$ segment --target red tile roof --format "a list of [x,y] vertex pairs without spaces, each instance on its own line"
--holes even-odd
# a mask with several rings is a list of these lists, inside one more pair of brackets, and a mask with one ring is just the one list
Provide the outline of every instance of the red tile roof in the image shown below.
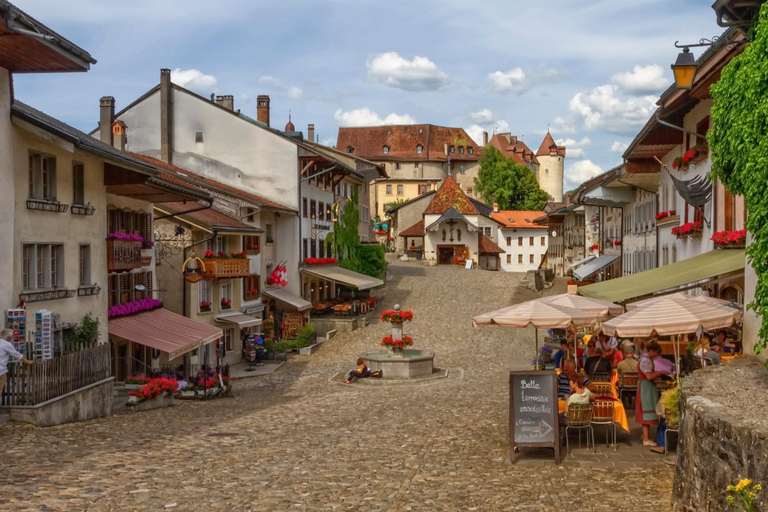
[[[376,161],[389,160],[445,161],[449,158],[444,153],[444,145],[453,146],[455,151],[450,155],[451,160],[477,161],[482,155],[482,148],[461,128],[444,127],[426,124],[418,125],[393,125],[369,127],[343,127],[339,129],[336,147],[345,152],[354,147],[352,154]],[[423,148],[420,154],[416,149],[420,144]],[[382,152],[385,145],[389,148],[387,153]],[[463,147],[463,153],[459,152]]]
[[493,146],[500,150],[505,157],[512,158],[518,163],[528,165],[531,163],[539,164],[538,160],[530,148],[525,143],[509,133],[500,133],[493,136],[489,141],[489,145]]
[[196,220],[210,227],[222,227],[244,229],[253,229],[253,226],[251,226],[211,208],[200,210],[201,206],[197,203],[189,202],[185,203],[181,202],[171,202],[169,203],[162,203],[157,205],[160,209],[170,211],[170,213],[176,213],[183,214],[191,219]]
[[261,205],[287,211],[296,211],[291,208],[239,189],[195,173],[191,171],[169,164],[165,162],[148,156],[130,152],[125,152],[131,155],[139,158],[168,172],[161,173],[161,176],[167,176],[173,180],[173,183],[180,182],[190,187],[190,182],[198,185],[209,186],[234,195],[246,200],[249,200]]
[[558,146],[548,131],[541,145],[536,153],[536,156],[549,156],[552,152],[552,148],[554,147],[557,154],[564,157],[566,149],[564,146]]
[[425,223],[423,219],[412,226],[400,232],[398,236],[405,237],[425,237]]
[[478,211],[472,202],[461,189],[450,175],[445,180],[424,212],[424,214],[443,214],[452,207],[460,213],[464,215],[479,215]]
[[478,232],[478,252],[482,254],[494,253],[499,254],[506,252],[488,238],[482,234]]
[[542,226],[534,224],[535,219],[540,218],[544,212],[540,211],[509,211],[504,210],[492,213],[491,217],[503,225],[503,227],[521,229],[542,229]]

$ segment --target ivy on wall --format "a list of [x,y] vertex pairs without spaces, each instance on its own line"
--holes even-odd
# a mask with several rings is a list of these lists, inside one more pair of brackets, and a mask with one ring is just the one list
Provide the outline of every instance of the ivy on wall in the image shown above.
[[754,348],[756,353],[765,348],[768,337],[768,243],[768,65],[768,3],[764,3],[751,33],[751,43],[723,69],[720,80],[710,88],[714,104],[711,111],[712,127],[707,135],[710,143],[713,176],[719,179],[732,192],[744,195],[746,207],[749,213],[745,226],[753,238],[747,249],[748,258],[757,275],[755,299],[749,306],[762,320],[759,339]]

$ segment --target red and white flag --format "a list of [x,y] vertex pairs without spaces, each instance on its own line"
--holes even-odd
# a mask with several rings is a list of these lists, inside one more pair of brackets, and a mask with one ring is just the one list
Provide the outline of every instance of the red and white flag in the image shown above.
[[270,276],[270,284],[277,285],[282,287],[286,287],[288,283],[287,280],[287,270],[285,264],[278,264],[273,271]]

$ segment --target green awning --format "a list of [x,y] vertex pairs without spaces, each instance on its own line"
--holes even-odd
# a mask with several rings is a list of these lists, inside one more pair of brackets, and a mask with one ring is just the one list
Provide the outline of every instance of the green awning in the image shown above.
[[745,267],[745,249],[723,249],[715,250],[681,261],[632,275],[621,277],[590,285],[579,287],[578,292],[584,296],[612,302],[623,302],[627,300],[694,283],[740,270],[743,271]]

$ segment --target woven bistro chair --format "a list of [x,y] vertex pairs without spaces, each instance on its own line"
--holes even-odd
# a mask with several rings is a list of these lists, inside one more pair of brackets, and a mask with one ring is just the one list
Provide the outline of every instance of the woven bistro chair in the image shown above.
[[612,376],[610,372],[606,373],[600,373],[596,372],[587,376],[591,382],[606,382],[610,383],[611,379],[611,375]]
[[621,373],[619,376],[619,392],[622,403],[626,403],[624,399],[625,394],[634,397],[636,400],[637,392],[637,387],[639,378],[637,373]]
[[[612,400],[607,400],[603,401],[599,400],[592,403],[593,410],[591,422],[591,426],[598,425],[605,425],[606,441],[606,446],[608,446],[609,437],[609,433],[611,433],[611,439],[615,450],[617,449],[616,434],[616,426],[614,422],[614,404]],[[593,445],[595,452],[597,452],[593,433]]]
[[592,382],[594,390],[593,394],[597,397],[606,397],[613,398],[613,385],[609,382],[605,382],[600,381],[596,382]]
[[587,430],[587,450],[589,447],[590,437],[591,437],[593,449],[595,445],[594,438],[594,432],[592,426],[592,414],[593,409],[591,404],[572,404],[568,406],[568,424],[565,429],[567,454],[570,454],[570,450],[568,434],[569,429],[576,429],[579,433],[579,447],[581,447],[581,430]]

